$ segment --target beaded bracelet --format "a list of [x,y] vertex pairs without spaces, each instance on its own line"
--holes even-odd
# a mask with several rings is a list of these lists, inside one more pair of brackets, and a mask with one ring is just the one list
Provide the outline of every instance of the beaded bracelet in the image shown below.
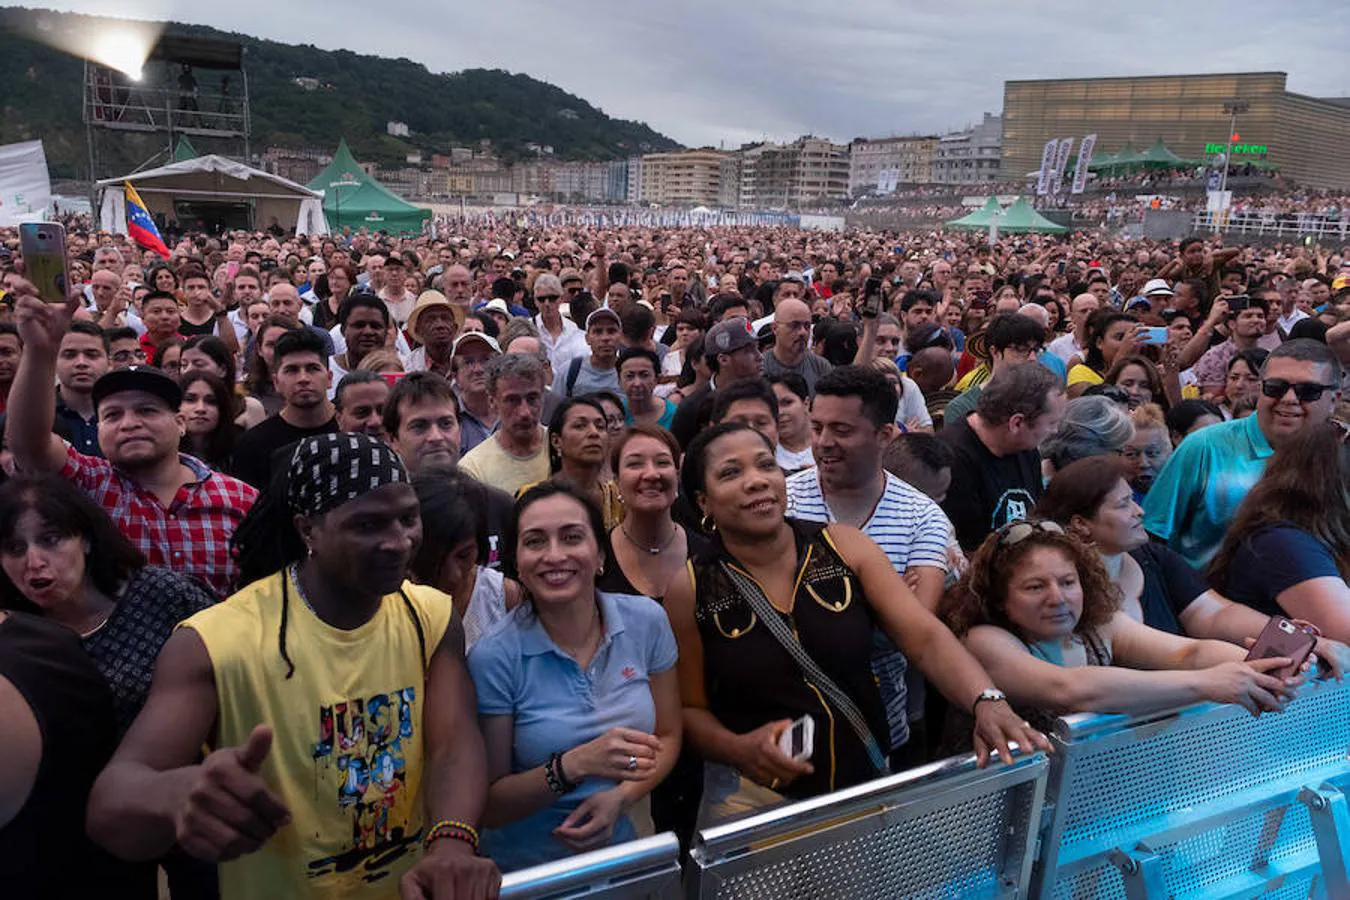
[[578,783],[568,780],[565,774],[562,763],[562,753],[552,753],[545,765],[545,773],[546,781],[550,790],[559,796],[567,794],[576,789]]
[[429,830],[423,841],[424,850],[429,849],[434,842],[443,838],[448,838],[460,840],[470,845],[476,854],[479,848],[479,836],[477,830],[469,824],[453,820],[440,820]]

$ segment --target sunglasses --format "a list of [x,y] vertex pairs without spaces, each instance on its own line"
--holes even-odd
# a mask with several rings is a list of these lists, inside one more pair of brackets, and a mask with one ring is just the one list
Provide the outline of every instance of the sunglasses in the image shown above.
[[561,295],[554,294],[537,295],[534,297],[537,302],[541,301],[554,302],[558,301]]
[[1037,532],[1063,535],[1065,531],[1058,523],[1048,520],[1036,521],[1018,520],[1006,524],[1000,531],[1001,535],[999,542],[1000,546],[1009,547],[1014,546],[1030,537]]
[[1335,389],[1335,386],[1314,382],[1291,382],[1284,379],[1267,379],[1262,382],[1262,393],[1266,398],[1277,399],[1283,398],[1292,387],[1296,398],[1301,403],[1309,403],[1319,401],[1326,391]]

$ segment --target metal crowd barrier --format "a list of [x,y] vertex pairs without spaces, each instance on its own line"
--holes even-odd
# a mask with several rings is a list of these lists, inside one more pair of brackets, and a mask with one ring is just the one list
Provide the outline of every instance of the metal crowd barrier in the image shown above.
[[1023,896],[1030,878],[1036,826],[1040,819],[1048,762],[1039,752],[1003,766],[976,769],[972,757],[949,760],[700,831],[691,851],[686,883],[689,900],[811,900],[834,897],[855,900],[905,898],[1010,898]]
[[1284,900],[1348,900],[1350,891],[1350,684],[1323,682],[1306,687],[1284,713],[1254,718],[1239,706],[1206,704],[1141,717],[1081,715],[1061,719],[1052,738],[1056,749],[978,771],[970,757],[949,760],[802,802],[791,803],[700,831],[685,862],[682,888],[678,844],[669,833],[508,875],[501,895],[508,900],[581,898],[612,900],[778,900],[928,898],[1036,898],[1040,900],[1150,900],[1272,897]]
[[1305,688],[1284,713],[1253,717],[1239,706],[1206,704],[1144,717],[1077,715],[1061,720],[1055,734],[1047,819],[1031,896],[1045,900],[1163,900],[1167,898],[1350,897],[1345,861],[1350,854],[1350,821],[1342,788],[1350,785],[1350,687],[1325,682]]
[[665,833],[504,875],[500,897],[504,900],[559,900],[584,896],[590,900],[678,900],[680,893],[679,843],[673,834]]

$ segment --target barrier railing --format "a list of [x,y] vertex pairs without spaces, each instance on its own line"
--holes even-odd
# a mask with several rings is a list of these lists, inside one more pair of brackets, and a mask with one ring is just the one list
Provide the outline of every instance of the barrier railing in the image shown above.
[[1272,215],[1261,213],[1214,213],[1206,211],[1195,214],[1192,225],[1195,231],[1219,231],[1227,234],[1287,236],[1322,236],[1343,240],[1350,236],[1350,218],[1341,217],[1333,218],[1311,214],[1298,214],[1294,216]]
[[1345,862],[1350,855],[1350,818],[1338,783],[1350,783],[1350,689],[1332,682],[1307,687],[1282,715],[1252,716],[1239,706],[1206,704],[1144,717],[1078,715],[1062,719],[1053,738],[1056,746],[1048,792],[1048,820],[1031,895],[1044,900],[1137,900],[1176,897],[1350,897]]
[[646,900],[678,900],[680,892],[679,844],[674,835],[668,833],[626,843],[508,874],[502,880],[501,900],[556,900],[583,896],[591,900]]
[[686,880],[688,898],[700,900],[809,900],[836,897],[850,900],[959,897],[1008,898],[1023,896],[1030,878],[1036,828],[1040,820],[1048,763],[1041,753],[1005,765],[976,770],[972,757],[946,761],[706,829],[696,836]]
[[1053,736],[1055,754],[1020,757],[1012,765],[975,769],[972,757],[949,760],[802,802],[790,803],[697,833],[681,879],[677,841],[668,833],[506,876],[502,896],[511,900],[559,900],[563,898],[729,900],[814,900],[818,898],[1037,898],[1041,900],[1167,900],[1171,898],[1350,898],[1350,684],[1323,682],[1305,687],[1283,714],[1253,718],[1239,706],[1206,704],[1141,717],[1081,715],[1061,719]]

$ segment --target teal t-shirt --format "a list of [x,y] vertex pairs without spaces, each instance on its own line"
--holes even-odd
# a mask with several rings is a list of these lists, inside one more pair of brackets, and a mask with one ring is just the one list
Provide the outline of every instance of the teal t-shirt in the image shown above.
[[1255,414],[1243,418],[1206,427],[1186,437],[1166,464],[1149,490],[1143,505],[1145,527],[1196,568],[1204,567],[1218,549],[1243,499],[1262,476],[1266,463],[1274,451],[1261,431]]
[[[658,398],[663,402],[664,408],[660,418],[656,424],[663,429],[670,430],[677,409],[677,405],[666,398]],[[626,422],[630,425],[634,424],[635,420],[628,408],[628,402],[626,396],[622,398],[626,417]]]

